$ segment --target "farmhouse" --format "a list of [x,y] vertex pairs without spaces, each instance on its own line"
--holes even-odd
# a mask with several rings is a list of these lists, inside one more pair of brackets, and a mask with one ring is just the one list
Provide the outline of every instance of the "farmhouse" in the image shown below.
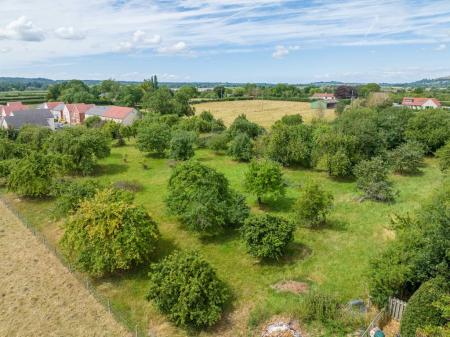
[[64,107],[62,114],[62,121],[64,121],[69,124],[82,124],[85,118],[85,113],[90,109],[96,105],[92,104],[78,103],[76,104],[66,104]]
[[425,109],[430,108],[435,109],[440,107],[441,105],[440,101],[434,98],[426,98],[408,97],[404,97],[401,105],[405,107],[406,107],[414,109]]
[[64,119],[63,116],[63,111],[65,106],[64,102],[48,102],[40,104],[36,107],[39,109],[49,109],[52,113],[56,121],[61,121]]
[[335,102],[336,98],[335,95],[331,93],[314,93],[316,94],[312,94],[314,95],[309,98],[313,100],[319,100],[317,99],[324,100],[334,100]]
[[0,115],[4,117],[12,115],[10,114],[15,111],[27,109],[28,107],[21,102],[9,102],[5,105],[0,105]]
[[86,111],[85,117],[99,116],[102,120],[109,120],[125,125],[131,125],[135,121],[138,116],[138,113],[136,109],[128,107],[114,106],[95,106]]
[[53,130],[55,129],[54,119],[52,114],[49,109],[25,109],[15,111],[11,114],[2,118],[1,121],[1,127],[4,129],[19,129],[25,125],[37,125],[47,127]]

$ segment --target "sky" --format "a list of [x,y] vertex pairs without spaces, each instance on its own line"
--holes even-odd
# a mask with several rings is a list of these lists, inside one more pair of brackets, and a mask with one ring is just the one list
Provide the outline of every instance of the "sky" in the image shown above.
[[318,0],[314,1],[266,0],[0,0],[0,76],[43,77],[54,79],[91,79],[142,80],[156,73],[161,81],[190,82],[198,81],[239,82],[303,83],[334,80],[348,82],[404,82],[450,75],[450,0]]

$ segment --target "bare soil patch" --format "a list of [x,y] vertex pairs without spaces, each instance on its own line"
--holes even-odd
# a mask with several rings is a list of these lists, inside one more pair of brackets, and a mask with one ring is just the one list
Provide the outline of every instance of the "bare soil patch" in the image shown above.
[[97,337],[106,336],[110,337],[129,336],[128,332],[119,324],[112,317],[79,282],[42,243],[38,241],[0,201],[0,332],[0,336],[17,337],[32,337],[36,336],[57,337],[88,336]]
[[273,290],[274,289],[281,292],[289,292],[295,294],[301,294],[305,293],[309,291],[309,285],[306,283],[297,281],[289,280],[285,280],[277,283],[271,286]]
[[302,331],[298,321],[285,318],[286,317],[274,317],[265,324],[261,332],[260,336],[263,337],[307,337],[306,333]]

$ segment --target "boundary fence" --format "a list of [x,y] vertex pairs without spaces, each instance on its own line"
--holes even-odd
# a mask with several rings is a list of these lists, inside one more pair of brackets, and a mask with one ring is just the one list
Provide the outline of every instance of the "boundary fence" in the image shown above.
[[117,322],[125,327],[133,337],[145,337],[149,336],[138,324],[127,317],[126,313],[117,308],[114,307],[110,299],[98,292],[90,279],[84,275],[76,271],[69,261],[51,244],[43,234],[38,230],[26,219],[6,200],[0,197],[0,202],[2,202],[8,210],[12,212],[27,229],[55,256],[99,303],[110,313]]
[[405,302],[399,299],[390,297],[389,300],[388,308],[388,312],[391,318],[396,320],[397,321],[401,321],[402,316],[407,305],[407,302]]

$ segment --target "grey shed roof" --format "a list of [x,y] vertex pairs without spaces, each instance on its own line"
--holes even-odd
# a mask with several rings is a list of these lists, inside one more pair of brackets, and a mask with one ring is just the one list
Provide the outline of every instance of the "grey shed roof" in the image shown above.
[[27,109],[25,110],[17,111],[13,112],[14,116],[9,116],[4,118],[8,126],[12,128],[19,128],[24,125],[29,124],[45,126],[49,126],[48,120],[53,118],[53,116],[49,109]]
[[111,107],[109,106],[95,106],[86,111],[85,115],[89,115],[93,116],[94,115],[99,116],[103,116],[103,114]]

